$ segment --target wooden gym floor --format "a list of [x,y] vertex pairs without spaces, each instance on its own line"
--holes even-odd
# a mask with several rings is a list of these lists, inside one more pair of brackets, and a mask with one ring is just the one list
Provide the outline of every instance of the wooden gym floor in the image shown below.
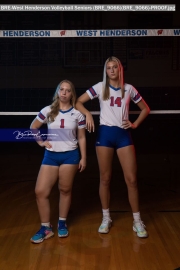
[[141,215],[149,233],[149,237],[145,239],[138,238],[132,229],[132,215],[127,196],[127,192],[122,173],[116,155],[114,157],[111,187],[111,214],[113,225],[108,235],[101,235],[97,231],[102,219],[101,208],[98,192],[99,178],[98,167],[94,148],[88,148],[88,163],[85,171],[76,175],[73,188],[73,195],[71,207],[67,221],[69,232],[69,237],[62,239],[58,238],[57,233],[58,209],[58,200],[59,196],[57,186],[55,185],[50,196],[51,208],[51,222],[54,228],[55,236],[39,244],[32,244],[29,239],[41,227],[34,194],[34,187],[44,150],[39,148],[35,143],[29,146],[8,144],[8,152],[6,146],[1,153],[0,161],[1,165],[0,179],[0,270],[56,270],[60,269],[65,270],[169,270],[180,269],[180,212],[179,153],[164,150],[153,152],[151,147],[147,149],[137,149],[138,177]]

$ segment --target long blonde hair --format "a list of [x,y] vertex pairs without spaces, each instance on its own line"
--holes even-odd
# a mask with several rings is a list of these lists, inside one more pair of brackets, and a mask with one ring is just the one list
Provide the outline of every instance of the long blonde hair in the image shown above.
[[47,114],[47,122],[50,123],[50,122],[54,122],[55,118],[58,114],[60,109],[59,104],[59,97],[58,93],[60,89],[61,85],[61,84],[65,82],[69,84],[71,89],[72,97],[70,101],[70,104],[74,107],[75,107],[76,99],[76,95],[75,88],[72,82],[68,80],[64,79],[66,80],[61,81],[58,85],[55,91],[53,98],[53,102],[50,106],[51,111]]
[[103,100],[108,100],[110,95],[109,88],[109,79],[107,75],[106,69],[107,65],[107,63],[113,61],[117,63],[118,64],[119,74],[119,82],[121,90],[122,96],[123,99],[124,95],[124,78],[123,67],[119,59],[113,56],[110,57],[105,61],[103,75]]

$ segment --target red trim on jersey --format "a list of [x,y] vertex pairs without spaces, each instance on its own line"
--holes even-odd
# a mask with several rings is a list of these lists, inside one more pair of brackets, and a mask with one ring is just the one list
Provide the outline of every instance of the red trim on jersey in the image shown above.
[[40,112],[39,111],[38,117],[43,120],[45,119],[45,116]]
[[89,88],[89,90],[93,97],[97,95],[97,94],[93,88],[91,88],[93,87]]
[[81,126],[86,124],[86,122],[87,121],[83,120],[79,122],[78,125]]
[[135,101],[136,101],[141,97],[139,93],[132,99]]

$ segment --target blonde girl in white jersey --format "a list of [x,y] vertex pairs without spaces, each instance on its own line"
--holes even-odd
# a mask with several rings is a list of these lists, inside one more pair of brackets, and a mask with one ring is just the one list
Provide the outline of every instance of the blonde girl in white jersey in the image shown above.
[[31,238],[31,242],[36,243],[40,243],[54,235],[50,221],[50,211],[49,196],[53,186],[58,181],[58,185],[60,193],[59,208],[58,233],[58,237],[67,237],[69,233],[66,224],[66,220],[70,206],[73,181],[78,168],[80,172],[84,170],[86,166],[86,148],[85,125],[85,117],[78,111],[74,107],[76,100],[76,95],[74,86],[71,81],[67,80],[61,81],[56,90],[53,99],[53,103],[49,106],[44,107],[31,124],[31,130],[35,132],[44,124],[47,124],[48,129],[48,133],[58,135],[59,141],[58,139],[50,141],[37,140],[37,143],[42,147],[46,147],[44,157],[38,176],[35,189],[36,199],[41,222],[40,230]]
[[[78,99],[76,106],[77,109],[86,116],[86,127],[89,132],[94,131],[95,128],[93,118],[91,114],[83,105],[87,101],[94,98],[98,98],[100,105],[100,123],[98,131],[98,135],[96,141],[96,151],[100,173],[100,182],[99,191],[102,208],[103,217],[102,222],[98,230],[101,233],[108,233],[112,223],[109,210],[110,196],[110,184],[112,169],[112,162],[114,151],[115,150],[122,168],[128,192],[128,196],[133,215],[133,230],[137,233],[138,237],[145,237],[149,236],[141,219],[139,207],[139,203],[137,181],[137,169],[135,151],[133,143],[131,138],[130,129],[136,129],[147,116],[151,110],[134,87],[129,84],[124,84],[122,64],[118,58],[112,56],[106,60],[104,67],[103,82],[100,82],[90,88],[82,95]],[[129,104],[131,100],[138,106],[141,111],[136,120],[132,124],[129,120]]]

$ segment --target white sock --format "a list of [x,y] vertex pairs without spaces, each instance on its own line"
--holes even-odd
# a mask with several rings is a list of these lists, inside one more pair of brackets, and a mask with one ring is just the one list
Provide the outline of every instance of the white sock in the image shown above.
[[59,220],[66,221],[66,218],[63,218],[59,217]]
[[109,208],[107,209],[102,209],[103,217],[107,217],[110,218]]
[[141,220],[140,213],[141,212],[136,212],[138,213],[133,213],[133,217],[135,222],[137,222]]
[[42,226],[50,227],[50,222],[46,222],[48,223],[41,223]]

